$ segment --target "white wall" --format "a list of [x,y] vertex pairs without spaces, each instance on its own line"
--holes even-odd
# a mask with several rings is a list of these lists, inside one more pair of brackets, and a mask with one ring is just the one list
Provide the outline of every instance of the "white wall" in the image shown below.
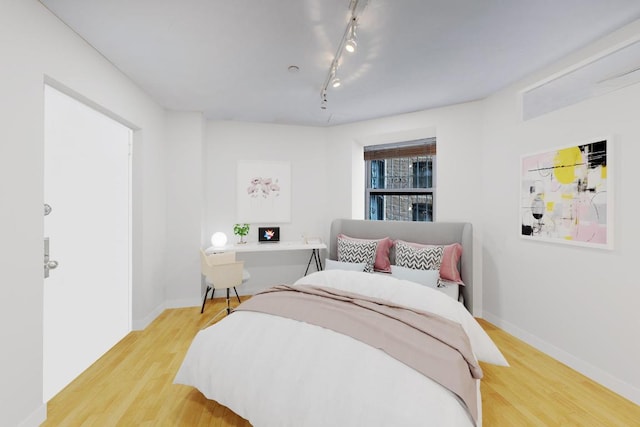
[[47,413],[42,398],[43,210],[44,86],[45,76],[58,88],[72,89],[135,127],[133,164],[134,224],[133,325],[143,326],[164,303],[164,260],[166,217],[166,189],[164,157],[164,111],[92,48],[35,0],[4,0],[0,5],[0,94],[0,198],[2,205],[0,212],[0,270],[2,274],[2,296],[0,304],[0,339],[3,349],[0,353],[0,426],[39,425]]
[[[233,234],[233,224],[237,222],[236,195],[236,172],[238,160],[277,160],[290,162],[292,187],[291,204],[291,222],[279,224],[282,240],[301,240],[303,234],[328,237],[329,229],[327,214],[331,199],[327,192],[327,165],[334,160],[329,160],[326,145],[326,130],[319,128],[265,124],[209,121],[206,130],[205,155],[205,229],[203,246],[210,246],[209,239],[213,232],[224,231],[231,243],[238,239]],[[238,258],[245,260],[245,268],[251,273],[251,279],[237,289],[240,294],[249,294],[273,284],[290,283],[303,275],[311,252],[298,251],[294,252],[261,253],[255,254],[238,253]],[[248,241],[257,241],[257,228],[262,225],[278,225],[274,224],[251,224]],[[348,182],[342,186],[350,186]]]
[[166,129],[167,147],[167,225],[166,272],[166,304],[170,307],[197,305],[200,298],[200,261],[197,249],[200,248],[204,205],[203,154],[203,146],[205,123],[201,113],[189,112],[168,112]]
[[[525,122],[520,119],[518,91],[552,74],[640,33],[640,21],[516,85],[486,99],[484,142],[482,153],[483,172],[482,223],[484,242],[483,254],[484,316],[494,323],[636,402],[640,404],[640,345],[638,304],[640,293],[637,277],[638,244],[640,233],[636,217],[640,208],[637,187],[640,182],[636,160],[640,155],[640,88],[639,84],[556,111]],[[614,136],[614,159],[608,168],[614,179],[615,227],[614,250],[610,251],[528,241],[519,238],[519,188],[520,156],[565,145],[586,142],[603,136]]]

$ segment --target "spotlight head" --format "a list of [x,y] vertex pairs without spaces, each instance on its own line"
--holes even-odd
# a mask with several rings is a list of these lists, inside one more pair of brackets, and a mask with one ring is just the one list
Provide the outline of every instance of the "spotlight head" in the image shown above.
[[348,52],[350,53],[354,53],[356,51],[357,47],[357,41],[354,39],[356,38],[349,38],[345,43],[344,49]]
[[341,86],[341,82],[339,78],[335,77],[334,77],[331,82],[331,86],[334,88],[337,88]]
[[354,19],[351,24],[349,31],[349,35],[346,41],[345,42],[344,49],[349,53],[353,53],[355,52],[357,48],[357,44],[356,27],[357,25],[355,19]]

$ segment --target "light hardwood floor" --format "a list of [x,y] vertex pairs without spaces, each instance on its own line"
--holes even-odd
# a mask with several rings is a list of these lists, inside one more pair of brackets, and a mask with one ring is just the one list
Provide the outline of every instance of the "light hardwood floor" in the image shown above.
[[[202,316],[199,307],[166,310],[145,330],[132,332],[49,402],[47,421],[41,426],[203,426],[216,427],[251,426],[248,422],[224,407],[203,397],[198,391],[186,386],[173,384],[173,379],[193,337],[223,306],[223,300],[207,301],[205,312]],[[515,427],[524,426],[622,426],[627,427],[640,426],[640,407],[606,389],[485,321],[479,321],[500,348],[512,366],[508,368],[482,364],[485,375],[482,385],[484,427],[501,426]]]

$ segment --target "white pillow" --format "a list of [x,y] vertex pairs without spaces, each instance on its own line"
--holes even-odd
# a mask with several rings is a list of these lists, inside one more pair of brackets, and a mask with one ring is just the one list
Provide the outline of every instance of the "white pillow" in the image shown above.
[[325,270],[339,270],[356,271],[363,272],[366,267],[366,263],[356,263],[336,261],[329,259],[325,259]]
[[391,267],[391,276],[401,280],[406,280],[418,283],[435,289],[438,285],[439,275],[439,270],[419,270],[393,265]]

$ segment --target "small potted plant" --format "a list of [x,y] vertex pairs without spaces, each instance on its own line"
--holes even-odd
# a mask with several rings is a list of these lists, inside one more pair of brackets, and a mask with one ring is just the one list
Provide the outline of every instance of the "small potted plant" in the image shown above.
[[249,224],[243,223],[245,224],[234,224],[234,226],[233,230],[234,234],[240,236],[239,244],[243,244],[247,242],[244,240],[245,236],[249,233],[250,228]]

